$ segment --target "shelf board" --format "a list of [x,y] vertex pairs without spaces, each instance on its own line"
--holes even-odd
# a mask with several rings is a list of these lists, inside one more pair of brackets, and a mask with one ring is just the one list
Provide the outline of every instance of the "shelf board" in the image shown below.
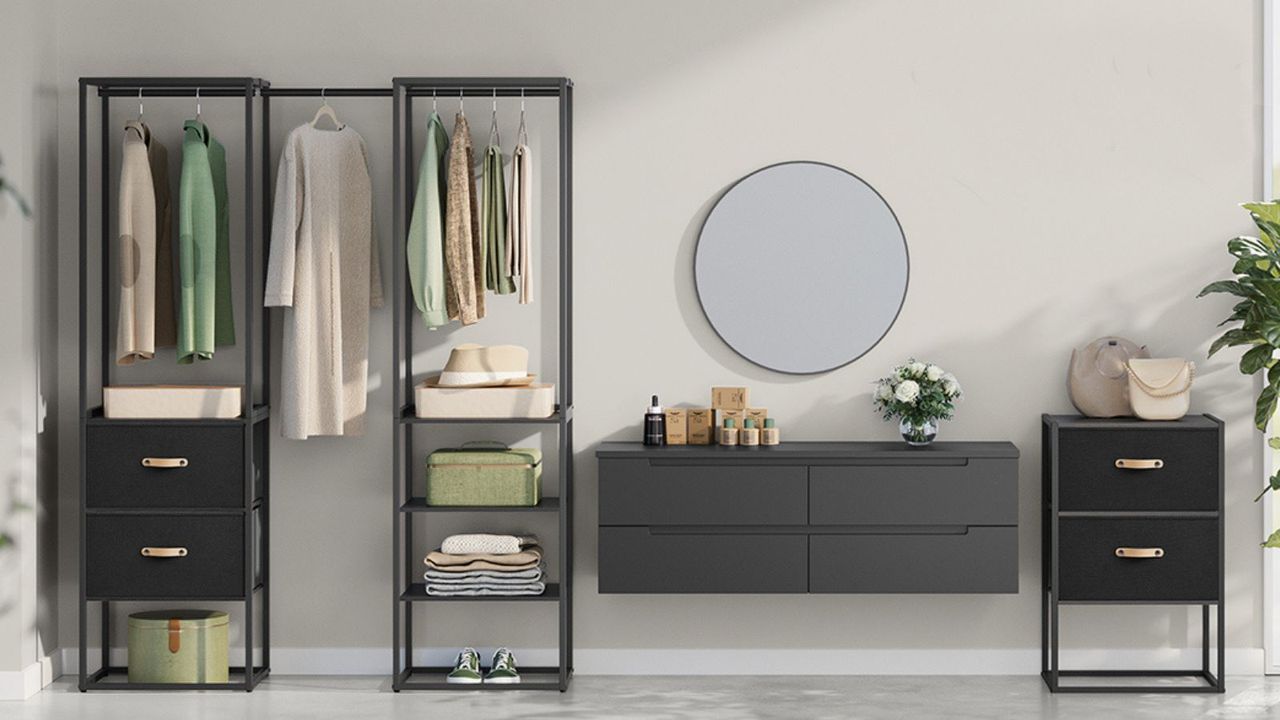
[[431,506],[427,505],[425,499],[420,497],[414,497],[400,506],[400,512],[462,512],[466,513],[475,512],[558,512],[560,505],[559,497],[543,497],[537,505],[533,506]]
[[560,583],[547,583],[545,592],[541,595],[532,596],[528,595],[520,596],[451,596],[447,597],[428,595],[425,589],[425,583],[411,583],[409,588],[401,594],[400,599],[407,602],[506,602],[514,601],[523,602],[542,602],[557,601],[560,596]]
[[404,670],[396,677],[393,687],[396,690],[496,691],[533,690],[560,690],[560,670],[556,667],[517,667],[521,676],[521,682],[517,684],[480,683],[474,684],[455,684],[447,682],[447,674],[453,669],[448,667],[427,667],[415,666]]
[[[249,595],[243,596],[208,596],[186,597],[167,597],[149,596],[145,597],[133,596],[86,596],[85,601],[90,602],[153,602],[176,603],[211,602],[245,602],[249,601]],[[263,584],[259,581],[250,593],[257,593],[263,589]]]
[[572,407],[565,409],[558,405],[552,415],[542,418],[420,418],[416,416],[415,405],[409,404],[402,408],[399,417],[399,422],[410,424],[443,424],[447,425],[458,424],[541,424],[556,425],[568,422],[572,419]]
[[[122,418],[110,419],[105,417],[103,406],[98,406],[89,410],[85,417],[85,423],[92,425],[130,425],[134,426],[177,425],[209,425],[218,426],[239,425],[246,422],[245,417],[227,418],[202,418],[198,419],[182,418]],[[269,405],[259,404],[253,407],[249,415],[248,422],[255,423],[267,418],[269,414]]]

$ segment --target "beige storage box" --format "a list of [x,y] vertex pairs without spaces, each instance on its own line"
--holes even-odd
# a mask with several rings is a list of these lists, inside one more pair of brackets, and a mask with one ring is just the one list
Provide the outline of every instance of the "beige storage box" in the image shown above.
[[417,418],[547,418],[555,412],[555,384],[532,384],[524,386],[470,388],[448,388],[434,387],[434,378],[416,386],[415,402]]
[[104,416],[110,419],[233,419],[241,416],[241,388],[236,386],[152,385],[133,386],[111,386],[104,388]]

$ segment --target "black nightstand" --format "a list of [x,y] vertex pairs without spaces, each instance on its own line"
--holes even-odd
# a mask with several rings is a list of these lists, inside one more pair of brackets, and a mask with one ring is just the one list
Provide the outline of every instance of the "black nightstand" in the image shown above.
[[[1209,415],[1190,415],[1178,421],[1160,422],[1044,415],[1042,427],[1043,498],[1042,505],[1042,677],[1052,692],[1224,692],[1225,626],[1224,622],[1223,501],[1224,453],[1222,421]],[[1064,670],[1059,667],[1059,607],[1074,604],[1200,605],[1202,609],[1202,663],[1198,670]],[[1147,677],[1201,677],[1205,685],[1059,685],[1062,677]],[[1216,666],[1211,666],[1211,608],[1216,608]]]

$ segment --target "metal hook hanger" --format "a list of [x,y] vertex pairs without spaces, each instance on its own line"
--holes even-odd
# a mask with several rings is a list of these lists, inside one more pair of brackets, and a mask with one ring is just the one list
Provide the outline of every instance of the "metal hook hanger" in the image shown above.
[[437,89],[433,87],[432,90],[432,100],[433,102],[432,107],[433,113],[438,112],[438,106]]
[[521,91],[520,116],[518,131],[518,144],[523,145],[527,145],[528,136],[526,124],[525,101],[525,90],[522,86]]
[[498,127],[497,104],[497,92],[495,87],[492,91],[492,102],[491,121],[490,144],[500,146],[501,140]]
[[143,118],[144,113],[143,96],[143,89],[139,86],[138,95],[138,121],[141,122]]
[[198,86],[195,90],[196,110],[196,120],[199,121],[201,120],[201,108],[200,93],[200,89]]
[[464,92],[464,88],[459,88],[459,115],[465,117]]

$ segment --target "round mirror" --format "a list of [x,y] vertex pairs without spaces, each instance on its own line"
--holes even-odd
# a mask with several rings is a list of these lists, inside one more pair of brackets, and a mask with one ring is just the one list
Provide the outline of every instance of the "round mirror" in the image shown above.
[[843,169],[817,162],[788,162],[763,168],[739,180],[719,199],[703,223],[695,254],[695,280],[699,300],[710,325],[733,350],[753,363],[778,372],[805,374],[825,372],[852,362],[875,346],[893,324],[905,299],[909,269],[905,236],[891,208],[869,184]]

